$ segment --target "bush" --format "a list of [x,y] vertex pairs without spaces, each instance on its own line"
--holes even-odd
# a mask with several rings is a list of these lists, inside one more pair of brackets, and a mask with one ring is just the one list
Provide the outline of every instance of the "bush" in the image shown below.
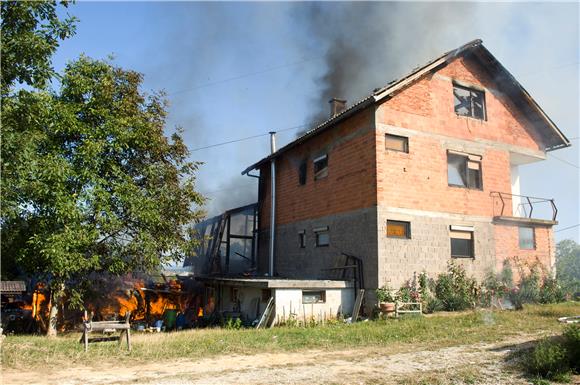
[[392,293],[391,289],[387,286],[386,285],[376,290],[376,296],[379,303],[390,302],[395,302],[395,298]]
[[578,372],[580,372],[580,324],[571,324],[565,328],[563,335],[564,339],[564,344],[568,352],[568,357],[571,367]]
[[561,378],[562,374],[568,373],[569,371],[568,352],[565,346],[557,340],[546,339],[539,342],[530,352],[523,362],[526,369],[530,374],[550,379],[557,377]]
[[457,265],[453,262],[448,263],[448,269],[447,273],[440,274],[435,283],[435,296],[441,303],[444,310],[451,311],[470,309],[475,307],[477,300],[478,287],[476,282],[473,278],[467,277],[465,270],[461,266]]
[[539,300],[540,302],[545,304],[550,303],[556,303],[565,301],[566,297],[565,292],[555,278],[548,276],[544,280],[540,291]]

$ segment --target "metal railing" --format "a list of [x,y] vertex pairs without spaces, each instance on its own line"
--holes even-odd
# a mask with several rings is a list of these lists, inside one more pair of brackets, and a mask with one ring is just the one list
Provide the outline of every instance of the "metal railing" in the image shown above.
[[[494,191],[489,193],[493,200],[494,216],[510,216],[533,219],[543,219],[545,218],[533,217],[534,209],[541,205],[550,205],[547,207],[551,208],[551,220],[555,222],[558,211],[553,199],[541,198]],[[498,207],[499,212],[496,211],[496,207]],[[506,209],[506,203],[508,204]]]

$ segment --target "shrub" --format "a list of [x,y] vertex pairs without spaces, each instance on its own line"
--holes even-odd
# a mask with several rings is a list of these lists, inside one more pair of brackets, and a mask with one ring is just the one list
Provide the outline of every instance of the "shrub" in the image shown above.
[[569,372],[568,353],[567,349],[558,341],[549,339],[546,339],[539,342],[530,352],[523,362],[526,369],[531,374],[545,378],[552,379],[555,377],[561,377],[562,374]]
[[387,286],[386,285],[376,290],[376,296],[379,303],[384,302],[395,302],[395,298],[392,293],[391,289]]
[[461,266],[457,265],[453,261],[448,264],[448,272],[439,275],[435,284],[435,296],[441,303],[444,310],[450,311],[463,310],[475,307],[477,299],[478,286],[476,282],[473,278],[467,277],[465,270]]
[[564,339],[564,344],[568,352],[568,358],[572,368],[579,372],[580,372],[580,324],[571,324],[565,328],[563,335]]
[[540,302],[545,304],[548,303],[556,303],[565,301],[565,292],[555,278],[547,275],[544,280],[540,290],[539,299]]

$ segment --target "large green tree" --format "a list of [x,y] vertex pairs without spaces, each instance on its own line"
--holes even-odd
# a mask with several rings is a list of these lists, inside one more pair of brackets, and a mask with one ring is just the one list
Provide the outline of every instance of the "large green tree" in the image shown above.
[[203,197],[194,190],[195,172],[200,164],[188,161],[188,151],[178,130],[170,139],[164,135],[166,120],[166,103],[162,94],[145,94],[141,89],[143,75],[114,66],[109,62],[82,57],[69,63],[60,78],[60,89],[56,91],[22,89],[4,96],[2,107],[2,263],[14,261],[21,271],[41,277],[50,282],[53,296],[49,334],[54,334],[59,301],[65,291],[77,298],[88,277],[95,272],[118,275],[136,271],[147,272],[158,270],[166,261],[183,259],[192,245],[187,232],[189,225],[197,220],[201,213],[195,208],[202,205]]
[[556,271],[558,282],[568,291],[572,293],[580,293],[580,245],[574,241],[569,239],[558,242],[556,249]]
[[[45,88],[55,73],[51,63],[51,58],[57,49],[61,40],[68,38],[75,33],[76,19],[70,16],[61,19],[57,15],[57,1],[2,1],[0,7],[2,43],[1,48],[1,84],[2,96],[6,96],[13,86],[17,83],[24,84],[37,89]],[[60,3],[64,8],[68,7],[69,1],[61,1]]]

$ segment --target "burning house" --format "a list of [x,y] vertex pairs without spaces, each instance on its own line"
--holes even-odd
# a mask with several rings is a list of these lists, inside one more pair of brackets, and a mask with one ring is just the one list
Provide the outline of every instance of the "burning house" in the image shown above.
[[[375,90],[365,98],[349,106],[343,100],[332,99],[329,119],[280,149],[276,149],[273,135],[271,154],[246,168],[242,174],[259,178],[258,204],[227,213],[204,224],[205,248],[189,262],[198,280],[204,282],[215,298],[217,310],[237,316],[243,313],[248,319],[256,318],[273,302],[273,320],[293,314],[303,318],[352,313],[356,290],[365,288],[366,310],[375,304],[374,290],[386,284],[396,288],[422,271],[434,275],[444,271],[449,260],[462,265],[469,274],[481,279],[488,272],[501,268],[504,260],[516,258],[525,262],[538,261],[549,269],[554,265],[554,240],[552,227],[556,224],[557,209],[553,200],[526,196],[520,191],[519,167],[546,159],[547,152],[570,146],[570,142],[520,84],[482,44],[479,39],[440,56],[403,77]],[[241,227],[233,224],[241,211],[246,213]]]

